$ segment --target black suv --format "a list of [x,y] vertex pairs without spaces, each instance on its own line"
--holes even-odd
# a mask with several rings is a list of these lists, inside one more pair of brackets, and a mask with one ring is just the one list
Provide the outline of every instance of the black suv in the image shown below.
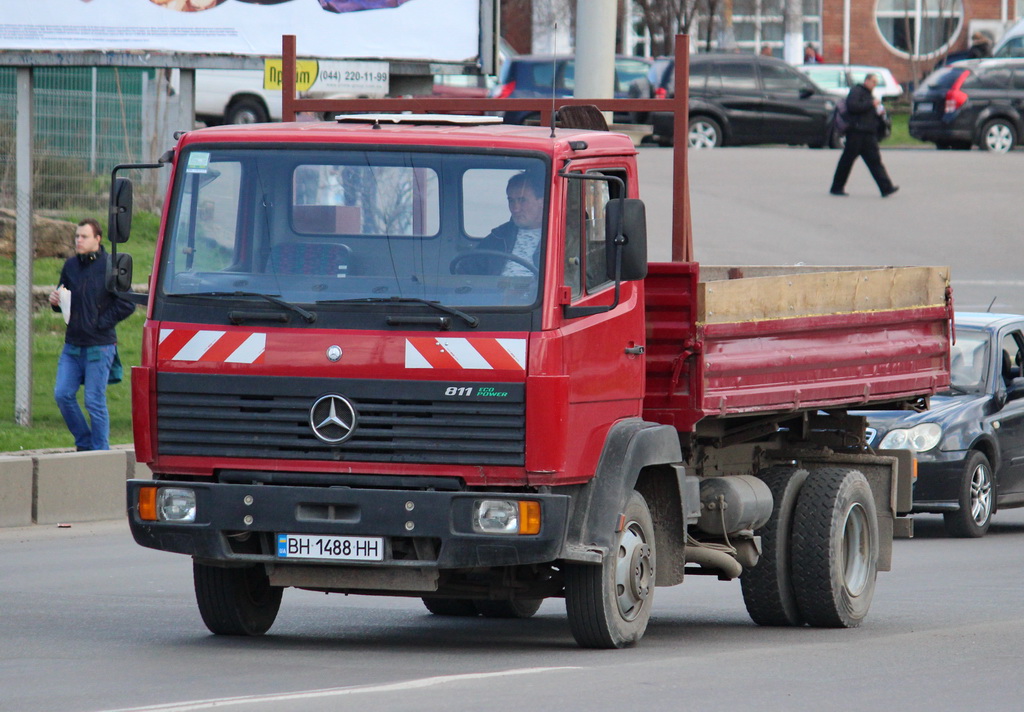
[[[571,56],[516,55],[505,60],[502,66],[498,85],[491,95],[497,98],[536,98],[569,97],[573,95],[575,80],[575,59]],[[638,57],[619,56],[615,58],[614,98],[626,98],[631,82],[647,73],[652,60]],[[504,123],[521,124],[539,119],[539,113],[518,111],[504,113]],[[614,117],[615,122],[627,122],[630,116],[616,113]]]
[[[831,122],[834,100],[804,75],[782,60],[769,57],[739,54],[701,54],[690,57],[689,92],[689,146],[693,148],[709,148],[728,145],[775,144],[808,145],[813,147],[838,146],[838,137],[833,137]],[[631,85],[631,95],[639,98],[674,97],[674,59],[658,58],[646,78]],[[653,129],[653,139],[664,146],[673,143],[673,118],[670,112],[654,112],[649,116]]]
[[935,143],[939,149],[969,149],[974,144],[989,152],[1005,153],[1021,142],[1024,131],[1022,120],[1024,113],[1024,59],[983,59],[962,61],[937,69],[913,95],[913,112],[909,120],[909,131],[912,138]]

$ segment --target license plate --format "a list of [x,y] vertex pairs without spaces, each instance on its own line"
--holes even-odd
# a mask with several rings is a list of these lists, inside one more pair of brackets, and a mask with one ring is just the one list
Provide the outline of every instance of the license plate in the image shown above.
[[933,103],[931,102],[922,102],[916,104],[914,108],[914,113],[926,113],[932,111]]
[[384,557],[384,540],[380,537],[329,536],[311,535],[279,534],[277,538],[277,554],[279,558],[300,559],[323,559],[353,561],[382,561]]

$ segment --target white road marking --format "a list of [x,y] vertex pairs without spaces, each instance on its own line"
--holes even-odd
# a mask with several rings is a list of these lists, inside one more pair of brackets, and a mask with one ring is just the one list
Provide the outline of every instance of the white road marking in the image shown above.
[[106,712],[193,712],[212,709],[221,709],[233,706],[269,702],[299,701],[377,693],[398,692],[425,688],[457,682],[582,669],[574,666],[514,669],[502,671],[439,676],[385,684],[325,689],[300,692],[232,697],[109,710]]

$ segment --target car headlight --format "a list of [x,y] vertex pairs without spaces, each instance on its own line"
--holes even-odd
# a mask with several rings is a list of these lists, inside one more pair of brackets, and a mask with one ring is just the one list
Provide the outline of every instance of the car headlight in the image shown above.
[[931,422],[920,424],[908,429],[897,429],[889,431],[878,446],[883,449],[904,449],[916,452],[924,452],[938,446],[942,436],[942,429],[940,425]]

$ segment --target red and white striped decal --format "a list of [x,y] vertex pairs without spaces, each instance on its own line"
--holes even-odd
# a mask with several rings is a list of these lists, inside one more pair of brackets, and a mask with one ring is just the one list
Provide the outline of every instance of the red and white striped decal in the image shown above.
[[411,369],[442,369],[525,370],[526,352],[526,339],[492,338],[446,338],[418,337],[405,339],[405,367]]
[[198,362],[253,364],[263,363],[266,346],[266,333],[210,330],[161,329],[158,351],[158,358],[162,360]]

